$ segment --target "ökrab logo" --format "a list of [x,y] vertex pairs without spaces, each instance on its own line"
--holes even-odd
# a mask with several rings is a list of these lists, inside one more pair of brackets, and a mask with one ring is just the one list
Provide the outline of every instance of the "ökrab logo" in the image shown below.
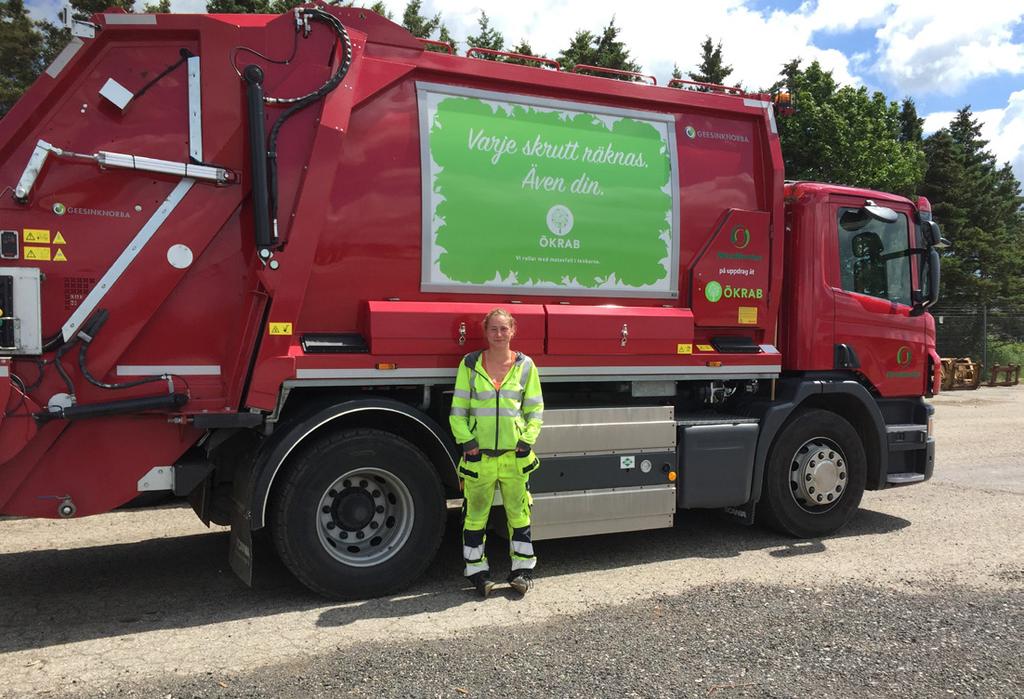
[[751,236],[749,229],[742,226],[735,226],[731,233],[730,238],[733,245],[738,249],[745,249],[750,244]]
[[561,204],[556,204],[549,209],[546,215],[546,224],[548,229],[555,237],[541,235],[539,239],[539,245],[543,248],[580,249],[581,245],[580,240],[566,237],[574,227],[574,216],[568,207]]
[[691,139],[695,139],[697,134],[696,129],[692,126],[687,126],[685,129],[685,133],[687,137]]
[[704,293],[707,300],[712,303],[717,303],[722,297],[723,293],[723,289],[720,283],[716,281],[710,281],[705,287]]
[[897,365],[900,367],[906,367],[910,365],[912,361],[912,351],[908,346],[904,345],[897,350],[896,359]]

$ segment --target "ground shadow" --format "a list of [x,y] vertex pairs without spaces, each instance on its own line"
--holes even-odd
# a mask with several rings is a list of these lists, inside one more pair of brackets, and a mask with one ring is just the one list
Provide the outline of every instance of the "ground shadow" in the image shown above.
[[[66,550],[27,551],[0,555],[0,653],[165,629],[190,628],[234,620],[323,608],[317,623],[322,626],[339,626],[366,619],[393,618],[440,611],[476,601],[462,574],[459,514],[450,510],[443,542],[431,567],[407,592],[390,597],[340,605],[318,598],[300,585],[264,546],[257,546],[257,579],[254,589],[245,588],[227,566],[228,534],[220,532]],[[808,555],[825,550],[828,541],[797,541],[758,527],[745,527],[713,512],[683,511],[673,528],[540,542],[543,575],[563,575],[675,559],[727,558],[749,551],[769,549],[772,556]],[[869,510],[860,510],[836,538],[890,533],[910,525],[909,521]],[[487,543],[495,579],[503,580],[508,564],[507,543],[492,535]]]

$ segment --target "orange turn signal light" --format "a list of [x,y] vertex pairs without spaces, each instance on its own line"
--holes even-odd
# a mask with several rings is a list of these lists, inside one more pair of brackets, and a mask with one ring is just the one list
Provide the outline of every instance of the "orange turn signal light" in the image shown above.
[[668,479],[671,483],[675,481],[677,477],[677,473],[674,471],[670,471],[668,474]]
[[379,370],[394,370],[398,368],[398,365],[394,363],[382,362],[375,364],[375,368]]
[[719,361],[708,361],[707,363],[706,361],[706,366],[711,367],[721,367],[723,362]]

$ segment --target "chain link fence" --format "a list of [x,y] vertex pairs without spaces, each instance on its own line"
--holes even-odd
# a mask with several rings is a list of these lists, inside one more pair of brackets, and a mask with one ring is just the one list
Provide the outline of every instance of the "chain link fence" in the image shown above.
[[983,307],[947,308],[932,312],[936,320],[937,350],[941,358],[968,357],[982,365],[982,373],[986,378],[993,365],[1024,364],[1024,309],[1013,309],[1009,310]]

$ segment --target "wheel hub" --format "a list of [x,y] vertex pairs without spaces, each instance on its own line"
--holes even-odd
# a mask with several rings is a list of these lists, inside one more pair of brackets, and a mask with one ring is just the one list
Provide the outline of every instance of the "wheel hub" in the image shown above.
[[373,518],[374,510],[374,503],[371,493],[359,488],[352,487],[344,490],[335,498],[332,507],[332,516],[334,523],[343,529],[352,532],[361,530],[367,526]]
[[821,438],[808,441],[795,453],[791,465],[790,483],[793,496],[802,507],[816,509],[827,508],[839,501],[846,489],[848,480],[848,471],[844,455],[835,444]]
[[377,565],[393,556],[407,541],[411,533],[415,518],[412,496],[405,484],[388,470],[369,467],[352,470],[338,478],[321,496],[317,515],[317,533],[323,547],[333,558],[347,565],[362,567]]

